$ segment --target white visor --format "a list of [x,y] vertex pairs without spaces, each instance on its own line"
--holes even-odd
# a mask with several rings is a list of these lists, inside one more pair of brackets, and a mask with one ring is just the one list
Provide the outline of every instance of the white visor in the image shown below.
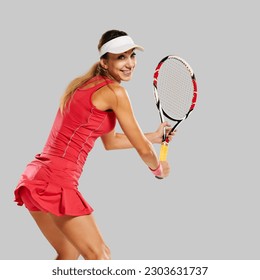
[[108,52],[110,53],[117,54],[122,53],[134,48],[143,51],[144,49],[143,47],[135,44],[131,37],[127,36],[121,36],[119,37],[118,37],[109,41],[102,46],[99,53],[100,53],[100,57],[104,55],[104,54]]

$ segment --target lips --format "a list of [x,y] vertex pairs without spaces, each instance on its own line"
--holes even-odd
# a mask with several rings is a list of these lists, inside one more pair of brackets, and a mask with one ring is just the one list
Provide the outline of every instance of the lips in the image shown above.
[[133,72],[128,70],[126,71],[122,71],[124,75],[131,75],[132,73]]

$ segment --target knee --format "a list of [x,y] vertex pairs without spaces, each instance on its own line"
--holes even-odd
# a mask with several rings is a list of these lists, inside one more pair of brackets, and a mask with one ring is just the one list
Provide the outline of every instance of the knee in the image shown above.
[[111,252],[109,248],[109,246],[108,248],[105,244],[104,253],[103,251],[103,256],[104,258],[102,259],[107,260],[111,260]]
[[111,254],[110,249],[105,245],[103,245],[98,248],[92,248],[91,250],[87,250],[87,252],[83,254],[82,255],[84,259],[91,260],[110,260],[111,258]]
[[76,260],[78,259],[80,255],[78,251],[62,250],[61,251],[57,251],[57,255],[56,260]]

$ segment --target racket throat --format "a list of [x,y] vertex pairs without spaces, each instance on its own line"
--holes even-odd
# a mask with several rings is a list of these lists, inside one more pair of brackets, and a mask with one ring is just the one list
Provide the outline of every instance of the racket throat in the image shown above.
[[163,127],[163,131],[162,142],[170,143],[169,142],[169,141],[166,131],[166,127]]

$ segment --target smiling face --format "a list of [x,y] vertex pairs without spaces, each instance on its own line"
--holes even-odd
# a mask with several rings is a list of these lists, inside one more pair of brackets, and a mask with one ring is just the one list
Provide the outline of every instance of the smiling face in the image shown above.
[[131,80],[135,66],[136,66],[136,55],[134,51],[134,48],[123,53],[117,54],[108,53],[108,54],[107,58],[102,58],[100,61],[102,67],[107,70],[110,76],[111,76],[119,83],[122,81],[127,81]]

